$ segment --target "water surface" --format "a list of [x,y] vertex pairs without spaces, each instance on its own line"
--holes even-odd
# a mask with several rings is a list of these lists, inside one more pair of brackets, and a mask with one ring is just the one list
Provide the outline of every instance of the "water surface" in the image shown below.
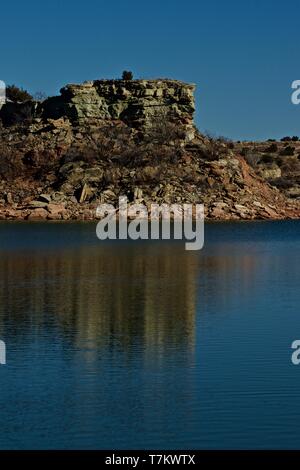
[[7,345],[7,365],[0,367],[0,449],[105,449],[280,448],[300,448],[300,368],[291,364],[291,342],[300,338],[300,221],[288,222],[217,223],[206,225],[205,249],[198,252],[186,252],[181,242],[100,242],[95,235],[95,223],[0,223],[0,337]]

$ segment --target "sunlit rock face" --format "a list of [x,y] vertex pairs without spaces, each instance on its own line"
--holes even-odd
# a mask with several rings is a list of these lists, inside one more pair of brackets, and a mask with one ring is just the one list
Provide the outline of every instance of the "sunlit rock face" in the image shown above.
[[194,136],[193,114],[195,110],[194,95],[195,85],[173,80],[161,79],[163,80],[99,80],[87,82],[80,85],[70,84],[61,89],[61,96],[50,98],[43,103],[43,117],[56,119],[66,115],[72,122],[81,123],[108,120],[121,120],[131,127],[142,130],[152,125],[153,120],[170,121],[183,127],[185,131],[185,140],[192,140]]

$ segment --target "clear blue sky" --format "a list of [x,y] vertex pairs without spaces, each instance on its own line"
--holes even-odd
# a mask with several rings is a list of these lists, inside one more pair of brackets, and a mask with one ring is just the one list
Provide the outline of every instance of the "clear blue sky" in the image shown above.
[[239,0],[154,0],[146,2],[142,0],[108,0],[62,1],[15,0],[1,4],[1,61],[0,78],[7,83],[14,83],[32,91],[44,91],[48,94],[57,94],[61,86],[69,82],[81,82],[87,79],[119,77],[123,69],[131,69],[137,78],[169,77],[196,83],[197,124],[200,129],[237,139],[260,139],[300,133],[300,106],[291,105],[291,82],[300,78],[300,0],[248,0],[243,2]]

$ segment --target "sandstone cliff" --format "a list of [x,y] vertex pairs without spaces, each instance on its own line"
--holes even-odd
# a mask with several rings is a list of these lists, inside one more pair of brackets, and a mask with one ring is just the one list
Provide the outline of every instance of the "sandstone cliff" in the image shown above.
[[263,166],[257,168],[247,157],[240,144],[203,136],[198,132],[193,123],[194,101],[194,86],[173,80],[100,80],[77,85],[68,85],[62,89],[60,96],[47,99],[42,103],[27,102],[20,105],[8,103],[1,109],[3,124],[0,128],[0,218],[5,219],[94,219],[98,202],[117,203],[119,195],[127,195],[130,202],[159,203],[205,203],[206,217],[219,220],[242,219],[279,219],[300,217],[300,202],[266,179],[272,174],[263,172]]
[[0,117],[10,125],[15,119],[23,121],[27,111],[32,118],[55,119],[66,117],[74,124],[100,124],[105,121],[120,120],[129,126],[143,131],[152,125],[153,120],[162,120],[180,124],[185,131],[185,140],[192,140],[194,136],[193,114],[195,110],[194,93],[195,85],[189,84],[174,80],[100,80],[85,82],[79,85],[71,84],[67,85],[61,89],[61,95],[49,98],[42,103],[29,102],[20,104],[10,103],[5,104],[0,112]]

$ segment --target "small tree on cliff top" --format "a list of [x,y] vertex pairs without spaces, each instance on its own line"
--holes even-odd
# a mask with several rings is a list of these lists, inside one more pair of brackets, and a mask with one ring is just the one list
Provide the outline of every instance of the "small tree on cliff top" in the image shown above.
[[122,79],[125,80],[132,80],[133,78],[133,73],[130,71],[125,71],[127,70],[123,71],[122,75]]

